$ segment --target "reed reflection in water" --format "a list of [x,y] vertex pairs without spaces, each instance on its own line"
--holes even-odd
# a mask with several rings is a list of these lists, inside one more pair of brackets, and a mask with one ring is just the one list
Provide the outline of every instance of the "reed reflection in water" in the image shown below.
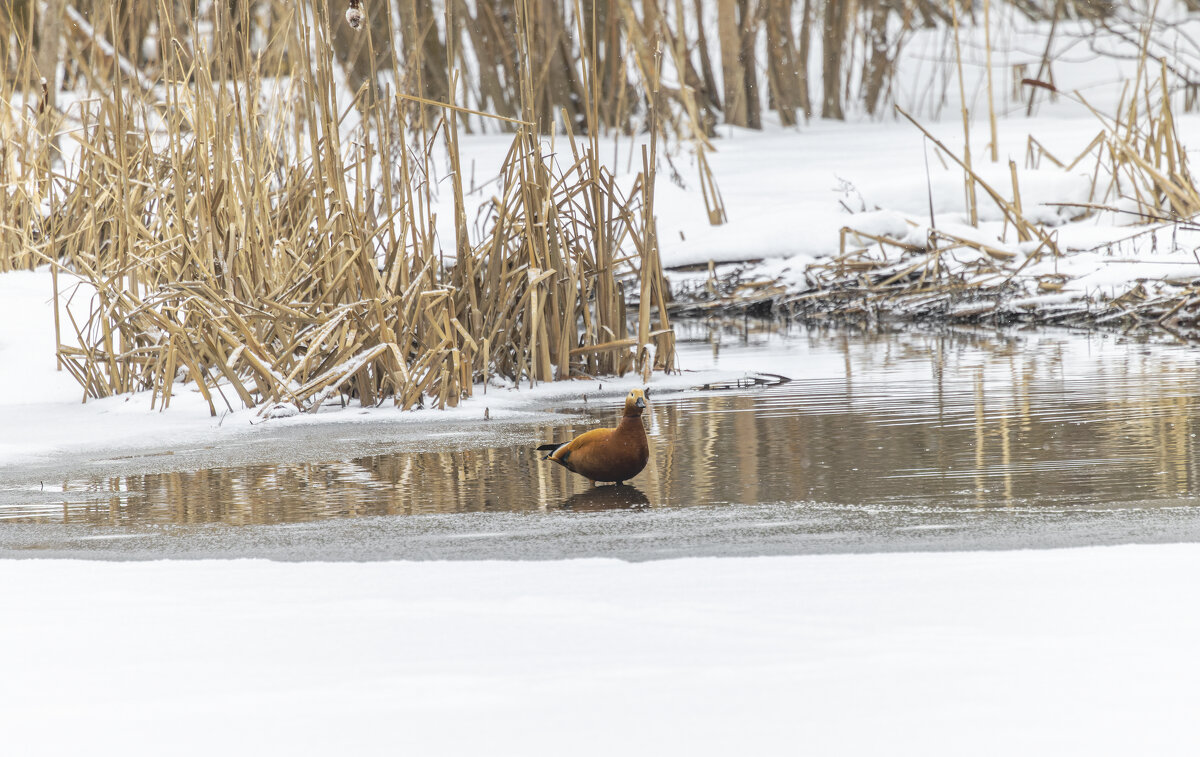
[[[4,518],[102,524],[201,523],[262,524],[340,517],[483,511],[571,511],[792,501],[908,507],[987,507],[1145,503],[1181,504],[1196,491],[1194,444],[1200,425],[1200,377],[1190,350],[1094,335],[955,333],[854,333],[818,329],[758,330],[744,326],[738,330],[686,329],[680,344],[685,367],[756,368],[802,377],[781,387],[737,392],[687,392],[654,398],[647,418],[653,464],[626,487],[594,488],[586,481],[540,459],[532,444],[484,449],[382,454],[335,462],[259,465],[67,481],[60,501],[3,508]],[[591,422],[544,424],[533,438],[561,440],[615,418],[621,397],[560,408],[593,417]]]

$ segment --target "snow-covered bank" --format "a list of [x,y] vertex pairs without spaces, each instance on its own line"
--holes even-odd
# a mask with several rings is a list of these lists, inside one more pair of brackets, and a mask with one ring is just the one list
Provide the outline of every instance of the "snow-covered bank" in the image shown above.
[[[53,288],[49,269],[44,269],[0,274],[0,466],[28,463],[83,452],[127,450],[212,443],[265,428],[277,430],[300,425],[373,422],[400,423],[445,423],[470,428],[486,418],[496,421],[544,420],[548,403],[563,398],[578,399],[582,394],[617,407],[628,389],[642,385],[640,376],[606,377],[597,382],[579,381],[541,383],[531,388],[526,381],[519,387],[494,385],[474,387],[474,395],[453,409],[400,412],[386,402],[381,407],[360,407],[356,403],[322,412],[262,421],[255,409],[241,408],[233,391],[225,388],[233,406],[215,418],[193,384],[177,384],[171,405],[165,412],[151,407],[151,391],[83,401],[83,390],[68,372],[56,370],[54,349]],[[654,375],[651,384],[661,390],[687,389],[703,382],[739,377],[754,368],[748,366],[742,369],[673,375]],[[67,321],[65,301],[75,281],[64,273],[59,282],[64,325]]]
[[[81,390],[67,374],[54,371],[52,318],[49,313],[50,276],[42,272],[0,275],[0,301],[22,318],[0,322],[0,357],[0,384],[0,486],[15,479],[34,484],[87,475],[124,466],[111,458],[170,451],[171,457],[155,455],[134,465],[187,470],[236,464],[341,460],[384,451],[508,447],[529,442],[548,426],[578,424],[581,418],[547,413],[551,408],[587,408],[596,423],[607,423],[636,378],[545,383],[517,390],[491,386],[454,410],[401,412],[391,407],[334,409],[319,414],[259,421],[252,410],[213,417],[190,385],[178,385],[169,411],[151,410],[149,392],[81,403]],[[762,370],[789,376],[797,393],[832,398],[870,414],[880,408],[862,396],[864,386],[880,387],[876,394],[900,423],[917,421],[929,376],[939,376],[939,385],[966,386],[968,415],[974,411],[974,382],[984,380],[990,412],[1029,407],[1018,377],[1041,372],[1051,381],[1061,380],[1101,402],[1120,397],[1111,417],[1119,418],[1147,386],[1157,386],[1157,396],[1188,396],[1192,388],[1175,377],[1195,375],[1196,352],[1182,345],[1136,344],[1104,335],[1053,330],[1017,332],[967,331],[947,342],[930,330],[869,334],[745,324],[746,328],[715,329],[699,321],[677,322],[679,364],[687,373],[654,377],[648,433],[674,446],[680,431],[655,410],[662,403],[688,403],[689,388]],[[688,425],[713,428],[714,418],[706,413],[687,418]],[[1046,399],[1051,417],[1067,411],[1060,401]],[[804,414],[827,412],[812,404],[805,404]],[[1128,376],[1127,383],[1111,383],[1112,376]]]
[[[138,398],[124,396],[83,402],[84,390],[69,372],[56,370],[53,289],[50,271],[43,269],[34,272],[22,271],[0,274],[0,431],[0,464],[18,463],[57,453],[65,453],[91,447],[169,444],[209,438],[220,419],[213,419],[198,394],[187,391],[180,392],[177,405],[169,414],[150,409],[149,395]],[[65,275],[59,286],[64,299],[70,294]],[[69,333],[65,301],[61,306],[65,331]]]
[[622,562],[281,564],[257,561],[128,563],[0,561],[0,643],[6,651],[0,687],[0,744],[13,755],[412,754],[432,755],[785,754],[1192,754],[1200,743],[1194,724],[1200,612],[1189,601],[1200,545],[1045,551],[680,560],[631,564]]

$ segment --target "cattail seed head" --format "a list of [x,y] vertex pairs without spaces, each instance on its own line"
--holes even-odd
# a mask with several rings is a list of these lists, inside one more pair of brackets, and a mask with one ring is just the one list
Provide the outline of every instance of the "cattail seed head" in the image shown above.
[[349,7],[346,12],[346,19],[351,28],[355,30],[361,30],[365,20],[365,15],[362,10],[362,4],[361,0],[350,0]]

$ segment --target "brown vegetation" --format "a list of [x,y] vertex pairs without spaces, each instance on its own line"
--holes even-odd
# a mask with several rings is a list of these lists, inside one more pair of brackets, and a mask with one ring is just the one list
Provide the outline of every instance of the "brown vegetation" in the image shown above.
[[[874,322],[884,317],[961,322],[1032,322],[1077,325],[1154,326],[1190,338],[1200,337],[1200,288],[1191,276],[1175,279],[1154,274],[1106,300],[1070,289],[1071,276],[1037,266],[1069,254],[1060,249],[1053,232],[1024,215],[1015,163],[1010,162],[1011,187],[993,186],[982,179],[968,163],[904,111],[898,111],[918,128],[943,157],[964,170],[964,184],[979,190],[980,201],[995,204],[1016,239],[988,244],[932,227],[923,243],[867,233],[854,228],[853,215],[842,233],[840,252],[808,266],[803,274],[807,285],[797,291],[774,278],[755,277],[752,266],[740,265],[719,273],[713,266],[701,292],[678,292],[671,311],[677,315],[711,314],[735,310],[782,312],[813,318],[835,318]],[[1115,118],[1096,113],[1103,129],[1073,159],[1060,159],[1030,136],[1025,162],[1031,169],[1046,163],[1068,171],[1083,169],[1092,177],[1087,203],[1067,206],[1078,221],[1097,212],[1119,212],[1135,222],[1152,224],[1107,248],[1119,248],[1122,259],[1136,258],[1135,250],[1155,247],[1162,232],[1178,228],[1196,229],[1193,219],[1200,213],[1200,191],[1193,180],[1186,151],[1179,142],[1164,64],[1154,80],[1144,68],[1132,89],[1140,94],[1125,101]],[[1026,244],[1026,255],[1013,252],[1013,242]]]
[[[60,360],[92,397],[152,388],[155,403],[167,407],[181,382],[194,384],[213,410],[285,403],[310,412],[348,395],[366,403],[453,405],[491,377],[535,381],[672,368],[673,342],[653,228],[656,137],[645,149],[633,189],[624,192],[599,157],[599,127],[545,141],[534,129],[537,67],[522,33],[512,53],[520,75],[515,136],[478,235],[469,234],[457,138],[461,108],[451,104],[411,108],[412,96],[379,97],[362,88],[352,110],[338,107],[332,22],[323,5],[297,5],[272,18],[272,46],[287,78],[265,83],[264,56],[250,57],[218,23],[210,48],[171,46],[152,81],[94,30],[93,49],[109,51],[110,70],[81,65],[95,96],[69,117],[39,103],[33,111],[48,124],[3,109],[0,126],[8,136],[0,165],[0,260],[5,268],[53,262],[83,279],[61,331]],[[439,241],[432,209],[437,190],[454,193],[455,239]],[[64,176],[47,137],[64,133],[79,145],[76,173]],[[594,127],[600,117],[593,68],[587,67],[582,84],[584,126]],[[640,293],[636,318],[625,309],[628,286]],[[522,29],[536,22],[520,2],[515,23]],[[173,38],[170,13],[153,18]],[[442,149],[449,160],[449,175],[438,176]],[[26,54],[19,64],[28,79],[34,63]],[[357,129],[346,121],[353,112],[362,120]]]
[[[714,123],[761,126],[764,106],[788,125],[810,115],[809,58],[820,58],[822,114],[843,118],[852,75],[866,111],[883,111],[899,40],[887,38],[891,27],[954,22],[956,5],[928,0],[645,0],[447,0],[437,6],[418,0],[353,3],[354,25],[341,4],[221,0],[203,20],[188,1],[16,0],[0,8],[0,104],[0,152],[0,271],[53,262],[85,278],[59,348],[62,361],[93,397],[151,387],[166,406],[179,380],[194,382],[212,407],[288,403],[309,411],[344,393],[371,403],[450,405],[492,376],[531,381],[672,367],[673,351],[653,213],[658,140],[669,136],[693,143],[709,221],[723,223],[725,210],[705,157]],[[1132,185],[1140,202],[1180,213],[1195,199],[1174,132],[1161,129],[1137,152],[1112,142],[1113,181]],[[483,128],[511,129],[515,137],[479,231],[468,228],[458,133]],[[599,152],[602,132],[650,134],[632,191],[622,192]],[[453,194],[455,239],[438,239],[433,208],[438,190]],[[1049,19],[1083,12],[1072,2],[1014,3],[1030,16]],[[1016,189],[1013,220],[1023,238],[1037,231],[1022,218]],[[78,161],[68,173],[61,159],[63,147],[78,148]],[[351,109],[336,97],[348,84],[356,95]],[[625,295],[635,293],[638,311],[628,314]],[[968,157],[965,188],[977,189]],[[61,90],[82,95],[64,107]]]

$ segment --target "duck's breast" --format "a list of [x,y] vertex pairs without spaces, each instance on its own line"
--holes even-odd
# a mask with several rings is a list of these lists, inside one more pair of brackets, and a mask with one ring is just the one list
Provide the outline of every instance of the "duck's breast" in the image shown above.
[[573,470],[595,481],[623,481],[635,476],[645,468],[649,457],[648,442],[640,420],[628,419],[605,436],[581,447],[569,455]]

